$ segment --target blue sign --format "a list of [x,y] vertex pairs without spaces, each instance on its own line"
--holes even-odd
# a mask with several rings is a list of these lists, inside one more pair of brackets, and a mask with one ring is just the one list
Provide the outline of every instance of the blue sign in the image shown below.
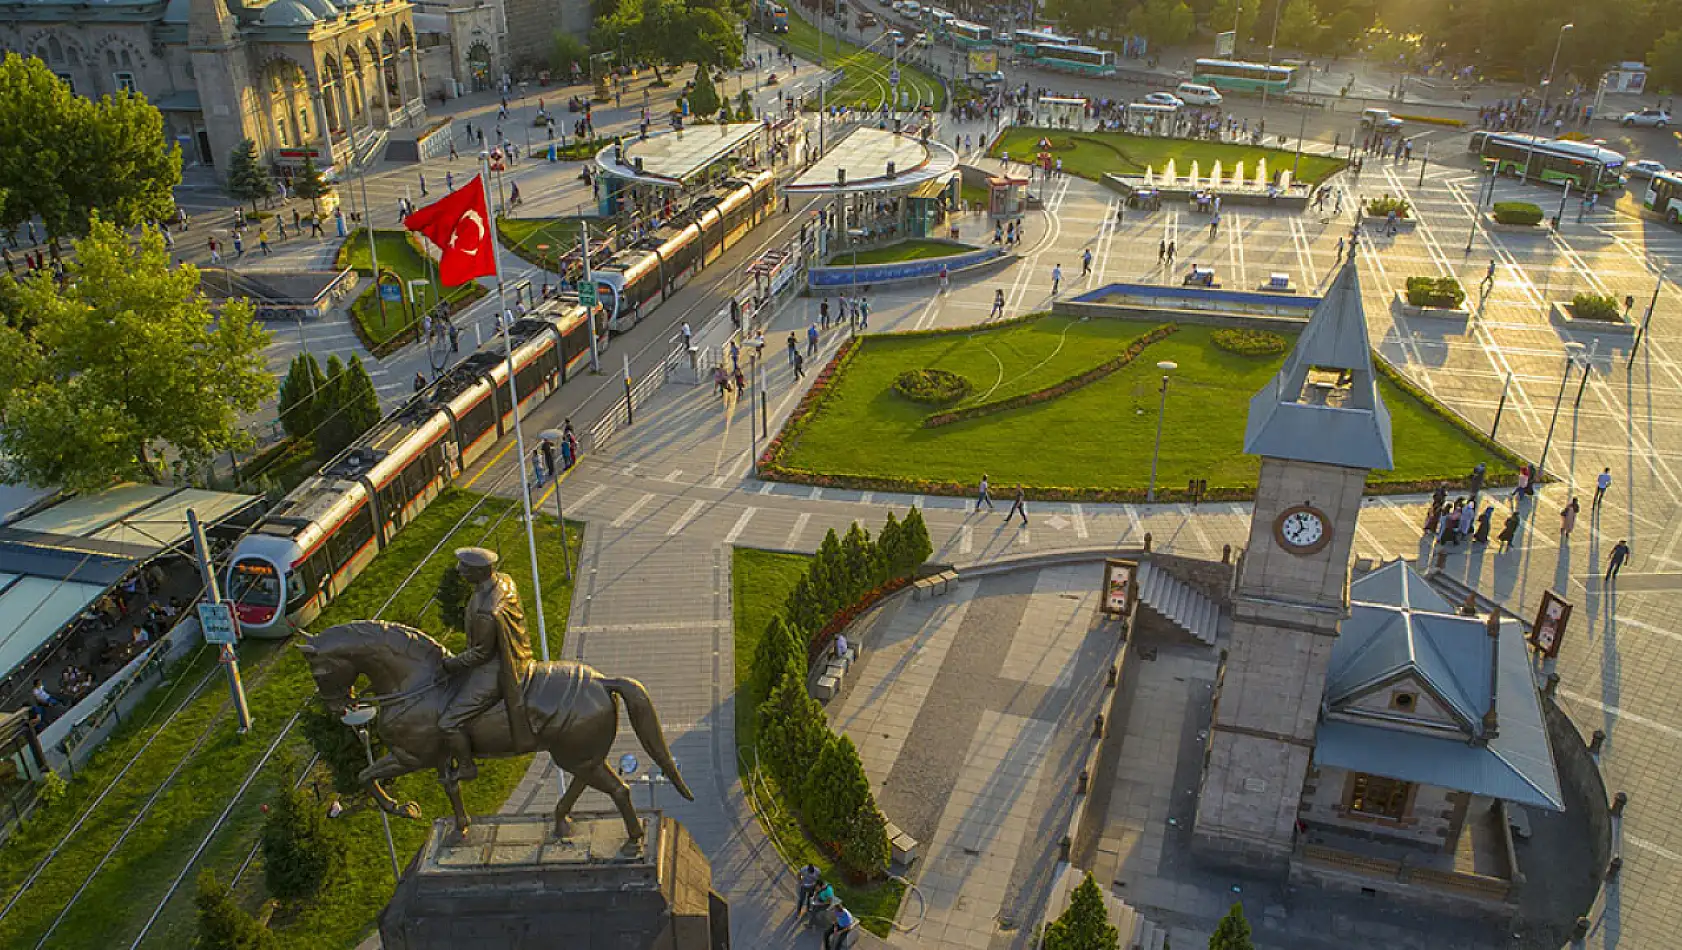
[[380,286],[380,299],[389,302],[401,302],[402,298],[402,289],[400,285],[389,283],[382,283]]

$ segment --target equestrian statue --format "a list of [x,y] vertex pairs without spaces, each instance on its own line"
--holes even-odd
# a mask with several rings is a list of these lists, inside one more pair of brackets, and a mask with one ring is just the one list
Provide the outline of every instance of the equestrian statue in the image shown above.
[[[472,588],[465,610],[466,650],[454,655],[420,629],[378,621],[356,621],[335,626],[300,642],[322,700],[335,715],[372,703],[381,709],[374,728],[389,752],[359,774],[384,812],[420,819],[416,803],[398,804],[379,783],[423,768],[435,769],[453,807],[456,833],[465,836],[469,823],[460,795],[459,782],[476,777],[475,757],[504,758],[543,750],[572,778],[553,812],[556,837],[566,836],[569,812],[586,786],[605,792],[617,806],[633,845],[644,835],[627,786],[606,761],[618,729],[618,698],[641,745],[684,799],[694,800],[670,753],[653,704],[643,686],[634,679],[607,676],[574,660],[533,663],[520,599],[512,577],[495,570],[497,554],[477,547],[456,550],[457,570]],[[372,693],[357,693],[356,686],[364,676]]]

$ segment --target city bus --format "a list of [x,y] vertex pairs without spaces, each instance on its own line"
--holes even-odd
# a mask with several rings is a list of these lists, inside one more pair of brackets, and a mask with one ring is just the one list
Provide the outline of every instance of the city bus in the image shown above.
[[954,20],[948,25],[947,34],[954,45],[960,48],[970,49],[991,47],[994,40],[991,28],[968,21]]
[[1042,44],[1061,45],[1071,45],[1078,42],[1077,38],[1063,35],[1051,31],[1031,30],[1017,30],[1012,33],[1012,41],[1015,52],[1021,55],[1030,57],[1034,56],[1037,47]]
[[1033,61],[1048,68],[1098,76],[1110,76],[1115,74],[1114,51],[1085,46],[1041,43],[1037,45],[1031,57]]
[[930,7],[925,9],[925,15],[924,22],[930,32],[936,36],[944,35],[951,23],[956,20],[956,15],[938,8]]
[[788,19],[789,15],[787,8],[777,4],[772,4],[768,7],[770,32],[774,34],[786,34],[789,29]]
[[1682,224],[1682,175],[1671,172],[1659,172],[1652,177],[1644,197],[1643,204],[1645,208],[1657,214],[1670,224]]
[[1516,133],[1497,133],[1480,130],[1472,133],[1468,143],[1468,151],[1479,156],[1486,167],[1493,165],[1498,172],[1556,184],[1570,182],[1575,189],[1601,192],[1615,190],[1621,187],[1625,157],[1621,154],[1587,142],[1561,140]]
[[1212,86],[1223,91],[1237,91],[1258,92],[1264,90],[1275,93],[1284,93],[1296,82],[1296,67],[1214,59],[1198,59],[1195,63],[1192,78],[1195,82]]

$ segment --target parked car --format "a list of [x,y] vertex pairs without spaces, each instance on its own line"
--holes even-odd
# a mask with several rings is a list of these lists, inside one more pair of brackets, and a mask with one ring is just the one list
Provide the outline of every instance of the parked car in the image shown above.
[[1647,127],[1664,128],[1668,126],[1670,119],[1669,113],[1659,107],[1650,107],[1625,113],[1621,118],[1621,124],[1626,127],[1642,126]]
[[1217,90],[1210,86],[1191,82],[1180,83],[1174,94],[1185,103],[1196,106],[1219,106],[1223,101],[1223,97]]
[[1649,159],[1642,159],[1630,163],[1625,170],[1628,177],[1634,178],[1651,179],[1657,174],[1667,171],[1666,165],[1658,161]]
[[888,29],[883,36],[896,46],[904,46],[906,43],[906,37],[902,32],[896,29]]
[[878,19],[876,15],[868,11],[860,10],[856,16],[856,28],[861,31],[878,25]]
[[1390,114],[1387,110],[1380,108],[1367,108],[1361,113],[1360,123],[1362,127],[1367,127],[1382,131],[1391,131],[1401,128],[1403,124],[1402,120]]
[[1164,92],[1154,92],[1146,95],[1142,101],[1149,104],[1167,106],[1177,108],[1184,106],[1186,101],[1173,94]]

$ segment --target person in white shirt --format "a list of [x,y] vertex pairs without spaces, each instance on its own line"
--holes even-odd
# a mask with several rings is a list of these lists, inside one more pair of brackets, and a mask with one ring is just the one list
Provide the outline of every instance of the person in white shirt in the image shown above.
[[32,695],[38,705],[45,707],[50,706],[62,706],[63,702],[49,693],[46,689],[42,680],[38,678],[33,684]]
[[841,659],[847,656],[850,648],[848,641],[844,634],[837,634],[834,643],[834,654],[836,658]]
[[1596,478],[1596,488],[1591,508],[1595,510],[1599,508],[1606,493],[1612,483],[1612,477],[1608,466]]

